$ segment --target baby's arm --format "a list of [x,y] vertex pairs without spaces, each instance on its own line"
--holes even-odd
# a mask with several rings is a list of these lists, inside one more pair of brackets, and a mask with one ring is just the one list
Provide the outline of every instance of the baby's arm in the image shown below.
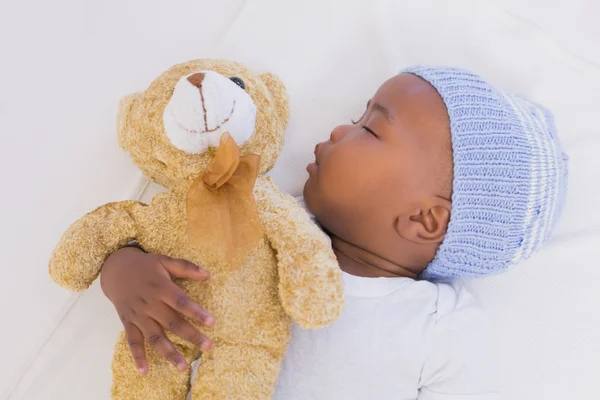
[[259,177],[254,188],[262,226],[273,247],[277,251],[279,278],[279,293],[285,310],[302,328],[317,328],[330,324],[340,315],[343,304],[343,289],[341,273],[329,239],[318,227],[292,197],[283,193],[269,178]]
[[87,214],[71,225],[63,235],[53,252],[49,264],[49,273],[53,280],[60,285],[70,290],[81,291],[89,287],[99,274],[103,263],[108,256],[137,237],[136,217],[146,206],[141,203],[133,201],[123,201],[104,205]]

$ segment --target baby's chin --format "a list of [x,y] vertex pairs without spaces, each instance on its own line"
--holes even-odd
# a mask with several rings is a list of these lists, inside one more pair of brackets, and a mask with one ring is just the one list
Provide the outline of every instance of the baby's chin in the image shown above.
[[303,189],[303,197],[304,203],[308,211],[312,213],[312,210],[310,205],[309,204],[310,200],[312,196],[311,188],[311,184],[310,182],[311,178],[309,177],[307,181],[305,183]]
[[304,186],[303,191],[303,200],[307,211],[313,215],[318,219],[318,213],[320,209],[321,199],[320,190],[319,186],[317,182],[313,177],[309,177]]

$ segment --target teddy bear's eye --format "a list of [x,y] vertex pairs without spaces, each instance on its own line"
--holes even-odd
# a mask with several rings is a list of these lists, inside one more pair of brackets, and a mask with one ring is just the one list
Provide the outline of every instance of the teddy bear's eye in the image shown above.
[[237,77],[231,77],[230,80],[232,81],[240,87],[240,88],[245,89],[245,84],[244,82],[241,78]]

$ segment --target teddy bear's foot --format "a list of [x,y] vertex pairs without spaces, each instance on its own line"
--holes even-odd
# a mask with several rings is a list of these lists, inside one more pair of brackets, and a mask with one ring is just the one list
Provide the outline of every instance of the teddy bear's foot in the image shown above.
[[[148,373],[144,376],[139,375],[133,360],[124,333],[119,338],[116,346],[112,366],[113,373],[112,400],[185,400],[190,387],[190,369],[182,373],[166,360],[159,356],[151,346],[146,346],[146,352],[149,369]],[[197,355],[191,349],[176,345],[177,349],[190,364]]]
[[202,356],[192,388],[192,400],[216,400],[220,399],[235,400],[267,400],[271,398],[277,379],[283,352],[277,354],[261,347],[249,347],[242,345],[231,345],[220,343]]

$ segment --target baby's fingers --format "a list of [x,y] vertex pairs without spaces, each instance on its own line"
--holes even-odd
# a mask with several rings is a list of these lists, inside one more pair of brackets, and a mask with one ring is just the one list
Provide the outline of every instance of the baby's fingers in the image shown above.
[[155,321],[149,318],[140,328],[144,336],[150,345],[156,350],[158,354],[169,362],[182,372],[187,370],[188,364],[182,355],[178,352],[173,344],[169,341],[160,325]]
[[192,262],[182,259],[176,259],[165,256],[162,256],[159,260],[163,267],[168,271],[172,278],[177,278],[197,280],[202,281],[208,279],[209,275],[208,272],[200,268]]
[[140,330],[134,325],[130,323],[126,323],[124,326],[128,344],[134,361],[137,369],[140,375],[145,375],[148,371],[148,366],[146,358],[144,343],[144,338]]
[[182,314],[207,326],[212,326],[214,323],[214,319],[208,312],[203,309],[196,303],[191,300],[183,290],[173,283],[163,300],[169,307]]
[[164,327],[183,339],[199,347],[204,350],[210,349],[211,345],[211,341],[206,336],[202,334],[192,325],[188,322],[179,314],[163,303],[156,314],[155,320],[161,324]]

